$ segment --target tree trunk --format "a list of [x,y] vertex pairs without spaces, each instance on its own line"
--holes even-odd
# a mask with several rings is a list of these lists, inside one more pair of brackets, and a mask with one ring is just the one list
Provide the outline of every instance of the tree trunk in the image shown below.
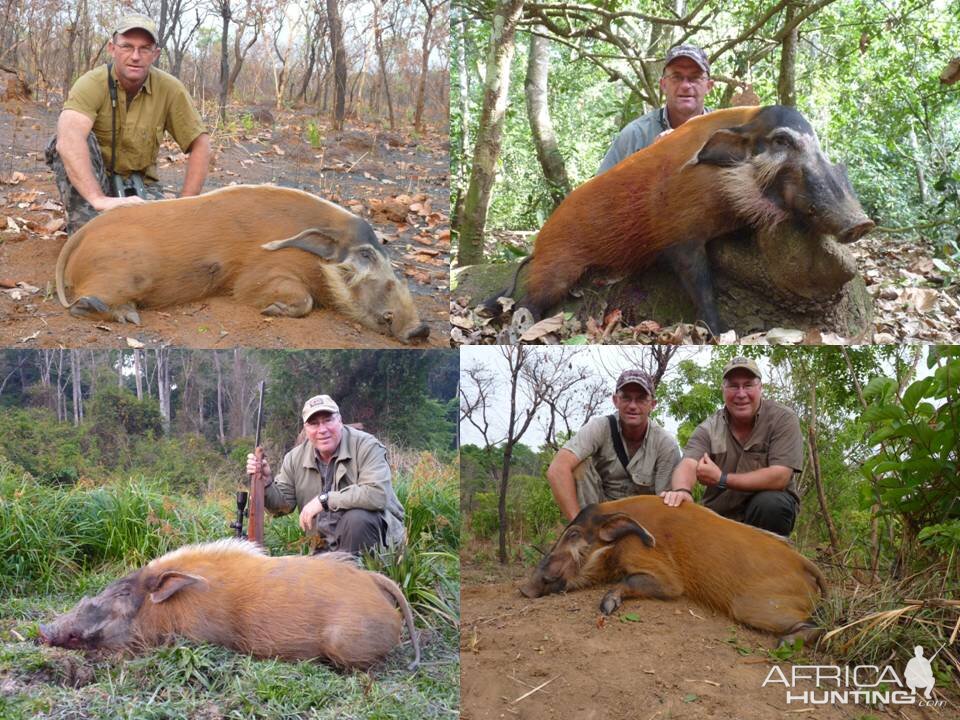
[[343,34],[341,20],[339,15],[338,0],[326,0],[328,17],[330,28],[330,39],[331,55],[334,67],[334,86],[335,90],[333,124],[335,130],[342,131],[344,123],[347,75],[345,52],[343,45]]
[[425,101],[426,87],[429,65],[429,57],[431,46],[432,25],[436,8],[427,0],[419,0],[426,13],[426,20],[423,31],[423,40],[421,44],[421,67],[415,103],[414,124],[415,132],[423,133],[423,116]]
[[822,479],[816,432],[817,412],[816,384],[812,381],[810,391],[810,414],[808,420],[808,436],[811,464],[818,500],[823,518],[828,531],[833,557],[839,557],[840,547],[837,531],[828,507]]
[[479,263],[483,258],[483,239],[486,219],[495,177],[496,163],[500,153],[503,125],[509,90],[510,68],[515,48],[515,33],[522,14],[523,0],[499,0],[494,14],[486,66],[486,80],[477,140],[474,149],[471,176],[464,203],[459,231],[459,248],[458,259],[461,266]]
[[70,362],[72,393],[73,421],[75,426],[79,426],[83,419],[82,390],[80,359],[80,349],[70,349]]
[[170,386],[170,349],[161,347],[156,350],[156,358],[159,406],[164,434],[169,436],[171,415],[170,400],[171,389]]
[[220,0],[219,8],[221,12],[222,23],[221,46],[220,80],[219,113],[220,120],[222,124],[226,125],[226,105],[228,92],[229,80],[228,34],[230,21],[232,16],[229,0]]
[[926,205],[928,198],[928,192],[922,160],[923,156],[919,148],[917,136],[914,128],[911,122],[908,137],[911,149],[911,155],[914,165],[921,205]]
[[454,198],[451,215],[457,228],[462,225],[462,214],[467,172],[467,153],[470,146],[470,113],[469,80],[465,47],[466,43],[465,14],[461,7],[453,7],[454,18],[458,17],[464,21],[459,23],[461,28],[458,38],[456,56],[458,83],[458,100],[460,112],[460,139],[457,165],[453,174],[453,181],[452,194]]
[[550,46],[549,39],[531,33],[527,70],[525,82],[526,109],[538,158],[550,191],[554,209],[570,193],[571,187],[553,128],[549,112],[548,97],[549,54]]
[[374,0],[373,7],[373,20],[374,38],[382,80],[383,88],[387,103],[390,128],[394,132],[396,127],[392,98],[390,91],[386,62],[386,56],[383,44],[382,29],[380,23],[383,0]]
[[[796,62],[798,38],[798,27],[793,27],[785,36],[782,42],[778,86],[778,98],[781,105],[796,107]],[[787,5],[783,24],[787,26],[792,24],[796,14],[796,6],[792,3]]]
[[138,401],[143,401],[143,379],[142,356],[140,349],[134,349],[134,369],[136,393]]
[[218,422],[218,438],[222,448],[226,446],[226,439],[224,429],[223,404],[223,382],[221,368],[218,353],[214,350],[213,356],[216,373],[217,410]]

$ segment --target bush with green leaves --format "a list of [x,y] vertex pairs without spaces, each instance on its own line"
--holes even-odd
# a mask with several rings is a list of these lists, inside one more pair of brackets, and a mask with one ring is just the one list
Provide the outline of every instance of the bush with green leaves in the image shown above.
[[9,408],[0,413],[0,457],[4,457],[23,468],[39,481],[49,483],[72,483],[84,475],[95,462],[95,453],[91,453],[91,443],[85,426],[78,427],[58,421],[55,414],[49,410],[37,408],[24,409]]
[[864,395],[869,404],[862,416],[863,420],[873,424],[874,430],[868,441],[870,446],[879,446],[879,452],[863,464],[863,474],[873,483],[873,493],[880,501],[884,512],[897,515],[903,522],[911,537],[915,537],[926,547],[944,555],[954,553],[960,541],[960,387],[960,348],[953,346],[930,346],[926,365],[933,374],[913,382],[899,394],[896,379],[882,377],[873,379],[865,388]]

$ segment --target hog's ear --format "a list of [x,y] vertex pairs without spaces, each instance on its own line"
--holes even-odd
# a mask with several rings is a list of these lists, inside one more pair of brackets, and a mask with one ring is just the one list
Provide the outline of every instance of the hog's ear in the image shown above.
[[750,138],[734,129],[719,129],[710,137],[697,154],[696,159],[697,163],[728,167],[742,163],[748,158],[750,147]]
[[151,588],[150,599],[153,603],[160,603],[166,600],[179,591],[190,586],[198,583],[202,583],[206,584],[206,579],[201,576],[193,575],[178,571],[165,571],[155,579],[155,581],[150,583]]
[[598,539],[612,545],[628,535],[637,535],[647,547],[655,546],[655,539],[645,528],[628,515],[621,513],[617,513],[606,518],[598,531]]
[[266,250],[276,250],[289,247],[295,247],[317,255],[327,261],[341,261],[345,253],[344,249],[333,233],[324,228],[309,228],[291,237],[266,243],[261,246]]

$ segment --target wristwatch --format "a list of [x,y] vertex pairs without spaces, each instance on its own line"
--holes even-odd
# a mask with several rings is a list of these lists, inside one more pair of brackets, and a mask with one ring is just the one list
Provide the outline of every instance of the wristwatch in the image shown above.
[[323,493],[318,496],[318,500],[319,500],[324,511],[329,511],[328,501],[329,493]]
[[719,490],[723,490],[727,489],[727,484],[728,476],[727,472],[722,472],[717,484],[717,487]]

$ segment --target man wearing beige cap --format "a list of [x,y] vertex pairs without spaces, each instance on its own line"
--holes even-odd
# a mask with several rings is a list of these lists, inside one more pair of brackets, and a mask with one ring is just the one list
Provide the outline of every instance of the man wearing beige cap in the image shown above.
[[556,502],[567,520],[572,520],[585,505],[641,494],[656,494],[669,487],[671,474],[679,459],[679,450],[676,440],[648,416],[656,406],[654,380],[648,373],[640,369],[631,369],[623,372],[618,378],[612,400],[618,413],[607,416],[591,418],[558,452],[547,471],[547,477]]
[[794,476],[802,470],[803,442],[798,418],[792,410],[762,396],[761,371],[754,360],[741,356],[732,359],[723,369],[723,387],[724,407],[697,426],[683,451],[683,458],[673,473],[670,491],[663,493],[665,504],[675,507],[692,499],[692,489],[697,482],[706,486],[702,504],[721,515],[787,537],[793,529],[800,502]]
[[54,172],[67,216],[69,233],[73,233],[99,213],[120,205],[142,202],[146,199],[163,199],[156,163],[164,132],[169,133],[189,157],[181,196],[199,195],[207,174],[210,155],[209,137],[184,85],[173,76],[151,66],[160,57],[159,36],[155,22],[145,15],[133,14],[122,18],[115,27],[107,47],[111,62],[91,70],[76,80],[66,100],[57,125],[57,133],[46,149],[47,163]]
[[[338,405],[328,395],[317,395],[306,401],[302,411],[303,428],[307,439],[284,455],[278,475],[275,479],[265,456],[261,466],[265,485],[264,506],[275,514],[284,514],[296,508],[300,509],[299,525],[305,532],[318,534],[325,542],[321,550],[336,550],[356,554],[379,545],[396,545],[404,542],[403,509],[394,491],[384,446],[371,434],[343,425]],[[247,458],[247,472],[251,474],[256,470],[256,457],[250,453]]]
[[665,97],[665,105],[650,111],[626,125],[617,137],[602,161],[597,174],[605,172],[630,155],[650,145],[661,135],[677,128],[693,117],[709,112],[704,105],[706,95],[713,87],[714,82],[710,78],[710,67],[708,58],[702,48],[689,44],[682,44],[673,47],[666,53],[663,72],[658,84]]

